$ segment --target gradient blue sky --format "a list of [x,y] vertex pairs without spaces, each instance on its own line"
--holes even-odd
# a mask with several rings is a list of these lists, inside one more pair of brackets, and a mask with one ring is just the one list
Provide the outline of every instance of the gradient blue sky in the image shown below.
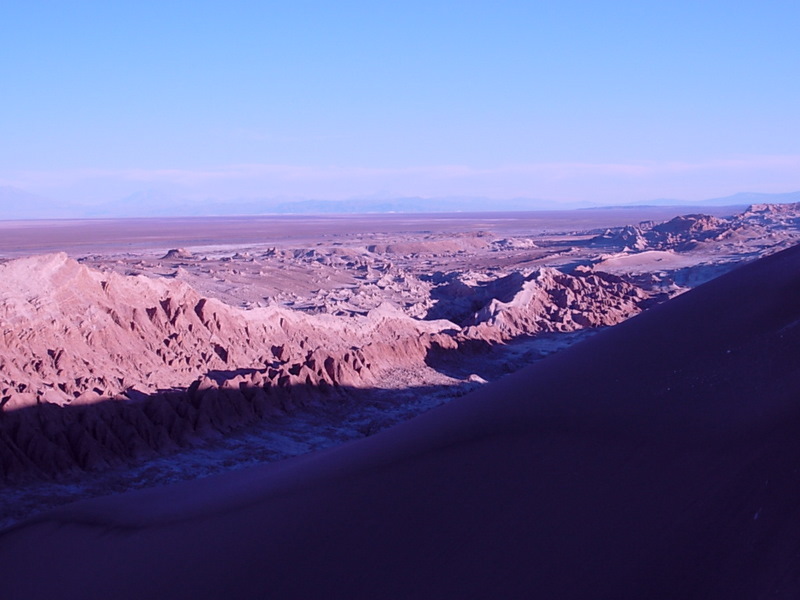
[[392,2],[103,2],[6,0],[0,4],[0,183],[75,204],[102,202],[147,189],[190,198],[276,197],[342,198],[380,193],[387,195],[525,197],[596,203],[642,201],[665,197],[695,200],[745,191],[778,192],[800,190],[800,1],[554,2]]

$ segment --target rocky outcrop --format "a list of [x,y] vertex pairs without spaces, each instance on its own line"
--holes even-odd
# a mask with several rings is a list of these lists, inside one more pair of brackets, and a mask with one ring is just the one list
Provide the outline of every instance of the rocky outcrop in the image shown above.
[[647,240],[644,235],[642,227],[628,225],[619,229],[608,229],[600,235],[592,239],[592,243],[600,245],[606,245],[621,249],[621,250],[638,251],[644,250],[647,246]]
[[777,225],[796,225],[800,223],[800,203],[788,203],[786,204],[758,204],[750,205],[741,215],[737,216],[737,220],[749,224],[764,225],[768,224]]
[[722,219],[707,215],[695,214],[676,217],[667,222],[656,225],[645,234],[649,248],[664,250],[668,249],[683,250],[694,244],[711,239],[718,239],[731,230],[732,222],[728,220]]
[[522,335],[533,335],[543,332],[567,332],[585,328],[613,325],[641,311],[649,296],[640,288],[618,277],[579,266],[571,275],[552,268],[515,271],[492,280],[475,273],[434,273],[430,277],[436,302],[428,313],[428,318],[447,319],[464,328],[456,337],[461,340],[507,341]]
[[[337,318],[325,315],[308,315],[275,306],[244,311],[201,296],[181,281],[124,276],[93,271],[61,254],[20,259],[0,266],[4,288],[0,295],[0,326],[4,335],[0,354],[0,392],[4,411],[38,403],[65,404],[88,403],[105,398],[126,396],[132,389],[142,393],[187,386],[210,371],[270,367],[275,373],[272,379],[315,384],[323,380],[330,384],[367,385],[390,363],[393,368],[416,359],[408,348],[419,345],[416,355],[423,354],[429,337],[454,326],[449,323],[419,322],[386,304],[361,317]],[[353,364],[352,348],[377,356],[366,369]],[[321,367],[329,359],[336,363],[334,370]]]
[[644,303],[648,297],[641,289],[615,276],[580,268],[572,275],[563,273],[553,268],[542,268],[522,278],[518,291],[509,299],[494,298],[463,323],[464,329],[460,335],[468,339],[480,339],[494,341],[505,341],[521,335],[530,335],[542,332],[567,332],[585,328],[614,325],[641,311]]
[[187,250],[183,248],[177,248],[175,249],[171,249],[161,258],[169,260],[173,259],[190,259],[195,258],[193,254]]
[[698,243],[710,240],[719,240],[731,235],[732,231],[738,228],[738,224],[735,220],[719,218],[701,214],[690,214],[676,217],[664,223],[656,224],[649,222],[641,223],[637,226],[629,225],[616,229],[610,229],[592,239],[592,244],[611,246],[624,251],[667,250],[681,251],[690,249]]
[[[135,455],[153,439],[156,447],[182,443],[186,437],[209,427],[220,431],[293,402],[304,402],[307,389],[377,386],[386,370],[422,365],[430,345],[452,346],[453,323],[416,321],[390,305],[382,305],[363,316],[347,318],[305,314],[276,306],[244,311],[201,296],[180,281],[96,272],[60,254],[14,260],[0,266],[0,329],[4,338],[0,351],[0,448],[6,476],[25,467],[60,470],[66,462],[82,468],[102,465],[104,453],[86,448],[116,448],[110,454]],[[117,433],[112,423],[134,423],[128,433]],[[61,447],[61,459],[53,458],[54,447]],[[92,405],[92,410],[74,410],[80,405]],[[128,441],[120,444],[114,441],[120,434]]]

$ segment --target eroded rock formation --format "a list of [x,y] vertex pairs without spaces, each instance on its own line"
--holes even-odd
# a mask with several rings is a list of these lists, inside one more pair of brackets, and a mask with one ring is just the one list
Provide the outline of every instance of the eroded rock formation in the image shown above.
[[271,413],[356,388],[379,387],[388,372],[421,368],[430,350],[453,350],[468,341],[498,343],[524,335],[614,324],[638,312],[646,294],[619,278],[580,269],[570,276],[552,268],[516,273],[482,282],[450,276],[443,281],[438,299],[444,319],[420,320],[409,316],[393,305],[383,304],[363,315],[347,316],[307,313],[278,306],[242,310],[203,296],[177,279],[130,276],[90,269],[60,253],[14,260],[0,266],[4,288],[0,295],[0,327],[4,336],[0,354],[0,442],[1,477],[12,478],[31,473],[50,476],[73,468],[96,469],[124,460],[185,445],[198,438],[258,420]]
[[463,323],[465,328],[461,335],[466,338],[501,341],[512,339],[520,335],[530,335],[542,332],[567,332],[585,328],[614,325],[641,311],[644,302],[648,297],[641,289],[615,276],[580,268],[570,275],[551,268],[542,268],[526,276],[521,275],[517,278],[519,285],[518,290],[506,300],[496,296]]

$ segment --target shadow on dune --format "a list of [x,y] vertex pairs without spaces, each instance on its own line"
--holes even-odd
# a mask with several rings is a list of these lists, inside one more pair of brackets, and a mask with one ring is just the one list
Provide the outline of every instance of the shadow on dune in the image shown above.
[[9,485],[38,481],[75,479],[82,473],[96,473],[182,452],[199,446],[210,447],[221,437],[252,434],[266,436],[294,426],[292,419],[301,420],[309,438],[317,439],[309,449],[367,436],[476,388],[474,384],[409,387],[402,390],[324,385],[296,385],[284,387],[226,386],[233,377],[248,374],[256,369],[238,369],[233,371],[210,371],[205,379],[216,382],[220,386],[200,390],[196,383],[186,388],[173,388],[152,394],[130,391],[131,400],[111,399],[84,405],[66,405],[42,404],[0,413],[0,482]]
[[475,339],[460,340],[456,348],[444,348],[435,344],[427,351],[424,364],[440,373],[456,379],[467,380],[471,377],[478,376],[480,380],[493,381],[504,375],[514,372],[593,335],[600,330],[592,328],[569,332],[545,332],[535,335],[520,335],[503,342]]
[[547,333],[536,336],[522,336],[503,344],[480,340],[462,340],[458,347],[444,348],[434,343],[424,359],[427,366],[462,383],[395,388],[355,387],[336,384],[300,384],[256,386],[242,383],[255,373],[269,369],[245,368],[209,371],[186,387],[175,387],[148,394],[135,389],[126,390],[127,400],[108,399],[86,404],[55,405],[46,403],[0,412],[0,483],[9,485],[50,480],[75,480],[82,472],[97,473],[179,453],[220,438],[254,431],[279,433],[296,415],[309,424],[308,437],[320,435],[313,428],[339,432],[329,436],[331,444],[372,434],[474,390],[487,381],[498,379],[594,333],[587,330],[568,333]]

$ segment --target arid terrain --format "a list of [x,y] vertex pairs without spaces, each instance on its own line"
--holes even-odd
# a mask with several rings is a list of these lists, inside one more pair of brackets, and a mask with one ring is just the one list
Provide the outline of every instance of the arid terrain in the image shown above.
[[370,435],[504,376],[751,260],[793,245],[800,235],[800,206],[764,205],[680,215],[675,208],[616,209],[546,213],[301,218],[277,217],[119,221],[3,222],[0,307],[3,342],[0,352],[0,524],[9,525],[28,515],[76,499],[162,484],[280,459]]
[[[800,205],[765,205],[708,214],[693,214],[577,229],[517,218],[459,217],[437,234],[408,216],[375,234],[376,221],[333,223],[297,240],[297,228],[256,240],[217,239],[179,245],[121,230],[119,247],[102,237],[85,236],[57,252],[8,257],[1,265],[2,411],[0,418],[3,530],[0,534],[0,569],[5,597],[229,598],[528,597],[534,588],[545,597],[683,598],[794,597],[800,588],[797,542],[797,347]],[[59,224],[65,233],[86,223]]]
[[4,340],[0,355],[0,479],[0,523],[7,525],[43,509],[76,499],[192,478],[287,457],[369,435],[484,385],[750,260],[792,245],[800,234],[798,206],[773,205],[711,210],[715,215],[675,215],[678,209],[648,208],[545,213],[301,218],[197,219],[118,221],[8,222],[3,224],[0,311]]

